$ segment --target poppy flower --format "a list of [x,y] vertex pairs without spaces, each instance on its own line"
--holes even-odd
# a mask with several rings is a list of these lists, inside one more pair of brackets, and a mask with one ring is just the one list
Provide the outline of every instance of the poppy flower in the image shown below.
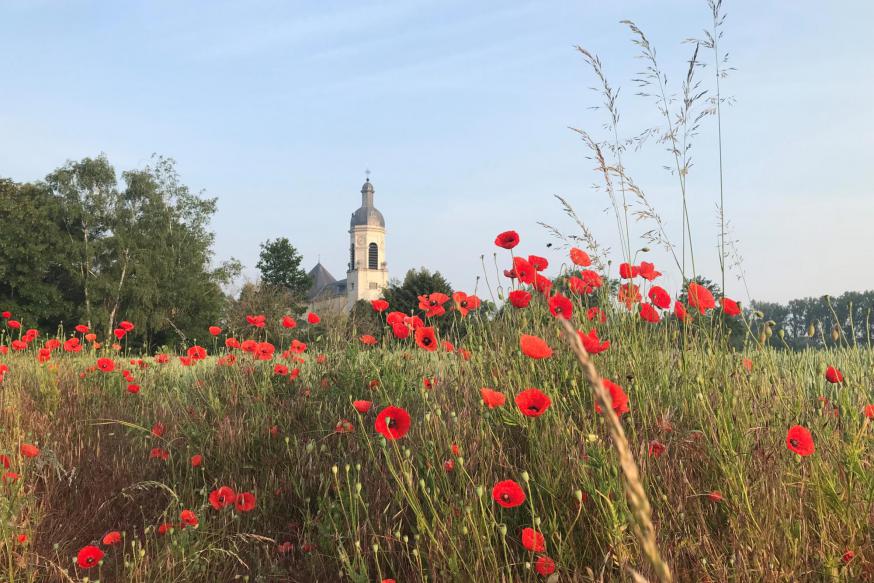
[[197,345],[193,345],[187,349],[187,355],[193,360],[202,360],[206,359],[207,355],[207,351],[204,347]]
[[128,392],[133,394],[137,394],[141,389],[140,385],[133,383],[129,383],[127,386],[127,390]]
[[844,564],[847,564],[852,561],[855,557],[855,553],[851,550],[847,550],[842,556],[841,559]]
[[215,490],[211,491],[208,497],[208,500],[211,506],[216,510],[221,510],[228,506],[234,505],[236,498],[236,494],[233,489],[227,486],[222,486]]
[[842,383],[844,379],[843,375],[840,370],[830,365],[825,372],[825,377],[829,383],[836,384]]
[[529,284],[533,283],[536,273],[535,268],[525,259],[521,257],[513,257],[513,270],[517,278],[524,283]]
[[697,283],[693,282],[688,285],[687,289],[688,301],[689,305],[699,310],[700,314],[704,314],[707,310],[715,308],[715,300],[711,292],[705,287]]
[[112,359],[103,357],[97,360],[97,368],[103,372],[111,372],[115,370],[115,364]]
[[874,419],[874,404],[869,404],[864,407],[863,412],[864,414],[867,419]]
[[495,240],[495,245],[505,249],[512,249],[517,246],[520,240],[518,233],[514,229],[500,233]]
[[40,453],[40,449],[36,446],[28,443],[24,443],[20,445],[20,454],[26,458],[36,458]]
[[410,328],[403,323],[392,323],[392,332],[395,338],[403,340],[409,337],[410,333]]
[[543,534],[530,527],[527,527],[522,529],[521,537],[521,541],[525,549],[531,552],[536,552],[538,553],[546,551],[545,539]]
[[167,461],[170,455],[168,451],[158,447],[150,449],[150,459],[159,459],[162,461]]
[[483,386],[480,391],[483,402],[491,409],[493,409],[504,405],[506,399],[505,395],[500,392]]
[[161,523],[156,530],[156,531],[159,536],[163,536],[173,528],[173,525],[169,523]]
[[419,304],[419,308],[427,313],[424,314],[427,318],[442,316],[446,311],[443,305],[449,300],[449,296],[439,292],[435,292],[430,294],[426,294],[418,296]]
[[288,329],[292,329],[296,327],[297,323],[295,319],[288,315],[284,315],[281,320],[282,327]]
[[639,276],[649,281],[653,281],[658,277],[662,275],[662,273],[655,270],[654,264],[648,262],[642,261],[638,268],[638,272]]
[[470,311],[478,309],[481,303],[480,299],[475,295],[469,295],[463,292],[455,292],[453,295],[453,299],[456,308],[464,318]]
[[603,283],[603,280],[599,274],[591,270],[584,270],[580,272],[580,278],[583,280],[585,287],[582,293],[588,294],[593,292],[596,289],[602,287]]
[[410,417],[407,411],[401,408],[392,406],[388,406],[379,413],[375,421],[375,430],[389,440],[395,440],[405,436],[408,432],[410,428]]
[[197,468],[201,466],[203,461],[203,456],[200,454],[196,454],[191,457],[190,462],[190,463],[193,468]]
[[549,298],[548,303],[550,311],[554,317],[560,317],[566,319],[571,319],[573,312],[573,305],[570,299],[560,294],[557,294]]
[[553,352],[544,340],[536,336],[528,335],[520,335],[520,346],[522,353],[534,359],[543,359],[551,357]]
[[120,543],[122,538],[120,531],[111,531],[104,536],[101,543],[105,546],[110,546]]
[[534,255],[528,255],[528,262],[537,272],[545,270],[548,266],[548,261],[546,258]]
[[239,512],[249,512],[255,509],[256,505],[256,497],[254,493],[248,492],[244,492],[237,495],[234,502],[235,509]]
[[104,552],[99,547],[92,545],[87,545],[78,552],[76,560],[78,566],[82,569],[89,569],[97,565],[104,558]]
[[123,321],[119,323],[119,328],[123,329],[125,332],[129,332],[133,330],[135,328],[134,324],[128,321]]
[[127,331],[123,329],[119,328],[116,329],[112,331],[115,337],[119,340],[121,340],[127,333]]
[[492,497],[494,501],[504,508],[511,508],[520,506],[526,501],[526,494],[519,484],[512,480],[505,480],[495,484],[492,491]]
[[21,328],[21,324],[19,321],[15,320],[7,320],[6,325],[11,329],[19,329]]
[[795,425],[788,430],[786,438],[786,442],[787,448],[802,457],[809,456],[815,452],[815,445],[810,431],[804,427],[799,425]]
[[214,325],[209,327],[208,332],[213,336],[217,336],[222,333],[222,328]]
[[659,286],[653,286],[648,293],[649,298],[654,305],[661,309],[668,309],[671,304],[671,298],[667,291]]
[[362,335],[359,339],[361,343],[368,346],[372,346],[377,344],[377,340],[374,336],[370,335]]
[[372,401],[362,400],[357,400],[352,402],[353,406],[358,413],[365,414],[369,411],[372,405]]
[[511,304],[516,308],[524,308],[528,306],[531,300],[531,294],[524,290],[515,290],[510,292],[508,298]]
[[[619,417],[629,411],[628,404],[628,398],[621,386],[607,379],[602,379],[603,384],[610,394],[611,402],[611,407]],[[599,404],[595,404],[595,409],[597,413],[601,413],[602,410]]]
[[640,302],[642,298],[638,286],[632,283],[627,283],[620,285],[618,292],[618,300],[622,303],[629,309],[631,308],[632,304]]
[[97,335],[93,333],[89,333],[84,335],[85,340],[89,342],[93,342],[97,339]]
[[548,396],[538,389],[534,388],[530,388],[516,395],[515,401],[516,405],[525,416],[532,417],[538,417],[544,413],[551,405],[551,400]]
[[157,422],[152,425],[151,431],[152,435],[158,437],[162,437],[165,432],[165,426],[161,422]]
[[188,509],[184,509],[180,514],[180,520],[183,528],[187,526],[194,527],[198,526],[199,522],[194,512]]
[[747,372],[752,372],[753,363],[751,359],[747,358],[742,359],[742,365]]
[[376,312],[381,313],[387,310],[389,306],[389,304],[386,300],[382,299],[371,300],[371,305],[372,309]]
[[313,325],[317,324],[321,322],[321,318],[316,314],[311,312],[307,314],[307,320],[309,324]]
[[676,318],[682,322],[685,322],[691,319],[691,317],[688,313],[684,304],[679,301],[676,301],[674,307],[674,314]]
[[592,328],[587,335],[580,331],[578,331],[578,335],[587,353],[592,354],[599,354],[610,348],[610,341],[604,341],[602,342],[598,336],[596,329]]
[[659,322],[660,318],[659,314],[652,304],[645,303],[640,305],[640,310],[639,312],[642,319],[646,321],[651,323],[655,323]]
[[603,310],[598,307],[590,307],[586,313],[587,320],[592,321],[597,320],[601,323],[606,323],[606,314]]
[[539,557],[535,563],[535,569],[540,576],[546,577],[554,573],[555,569],[555,564],[553,560],[547,556],[544,555]]
[[722,297],[720,301],[721,307],[725,314],[731,317],[737,316],[741,314],[741,310],[737,302],[726,297]]
[[539,274],[536,274],[532,282],[536,290],[540,293],[545,297],[549,296],[552,286],[552,281],[548,278],[544,277]]
[[658,458],[666,451],[667,447],[657,440],[653,440],[649,442],[648,451],[649,456],[652,457]]
[[591,265],[591,260],[588,254],[584,251],[578,248],[574,247],[570,251],[570,257],[572,262],[577,265],[583,267],[587,267]]
[[619,274],[622,279],[631,279],[639,275],[639,266],[634,266],[628,263],[621,263],[619,269]]
[[721,502],[723,499],[723,495],[720,491],[716,490],[712,491],[707,494],[708,499],[714,502]]
[[443,464],[444,471],[448,473],[452,472],[454,470],[455,464],[454,460],[449,459],[444,461]]
[[11,312],[9,311],[3,311],[0,315],[1,316],[5,319],[7,319],[11,318]]
[[415,335],[415,340],[418,346],[423,349],[430,352],[437,351],[438,345],[433,327],[421,327],[416,330]]
[[87,325],[80,324],[75,326],[75,331],[81,334],[86,334],[89,330],[89,329]]

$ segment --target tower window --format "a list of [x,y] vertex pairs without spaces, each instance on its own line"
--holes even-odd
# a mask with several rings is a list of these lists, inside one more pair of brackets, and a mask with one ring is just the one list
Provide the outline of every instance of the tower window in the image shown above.
[[350,245],[350,255],[349,270],[353,270],[355,266],[354,265],[354,245]]
[[368,265],[369,269],[378,269],[378,247],[376,243],[370,243],[368,247]]

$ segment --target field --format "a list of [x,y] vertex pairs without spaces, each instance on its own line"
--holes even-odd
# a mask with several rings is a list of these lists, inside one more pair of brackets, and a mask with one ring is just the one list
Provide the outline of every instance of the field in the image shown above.
[[[437,313],[420,324],[375,304],[376,318],[395,322],[373,337],[360,335],[349,321],[301,322],[267,344],[257,319],[235,324],[235,338],[255,341],[228,349],[224,330],[180,355],[144,356],[71,331],[55,342],[40,336],[0,355],[1,459],[7,467],[0,488],[0,579],[7,581],[539,581],[874,581],[874,482],[871,423],[874,352],[868,347],[785,352],[758,345],[756,314],[729,315],[692,292],[685,322],[666,310],[655,324],[641,317],[635,301],[623,306],[606,286],[589,294],[568,293],[570,310],[534,291],[529,305],[486,314],[475,309],[440,332]],[[576,330],[595,330],[610,346],[594,356],[575,355],[561,316]],[[602,387],[594,371],[622,388],[611,394],[613,410],[596,412],[594,390]],[[729,318],[746,330],[740,351],[729,347]],[[27,335],[6,322],[7,341]],[[637,278],[645,297],[654,284]],[[615,420],[628,440],[610,431]],[[636,484],[646,492],[643,501],[633,495]],[[605,320],[588,307],[601,305]]]

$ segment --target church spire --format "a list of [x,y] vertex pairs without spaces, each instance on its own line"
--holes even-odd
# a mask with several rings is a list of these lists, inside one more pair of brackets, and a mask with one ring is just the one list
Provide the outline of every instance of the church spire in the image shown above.
[[369,208],[374,208],[374,193],[375,191],[373,186],[370,182],[369,175],[366,180],[361,189],[362,199],[362,207]]

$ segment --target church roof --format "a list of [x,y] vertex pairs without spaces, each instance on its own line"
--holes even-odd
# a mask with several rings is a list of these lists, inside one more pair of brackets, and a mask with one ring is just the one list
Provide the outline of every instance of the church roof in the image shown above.
[[345,294],[345,290],[346,280],[338,281],[331,275],[323,265],[319,262],[308,274],[311,281],[311,286],[306,296],[310,300],[320,296]]
[[385,221],[381,212],[375,208],[373,201],[375,191],[373,186],[368,177],[361,189],[362,199],[362,206],[351,215],[350,227],[363,226],[372,226],[385,227]]

